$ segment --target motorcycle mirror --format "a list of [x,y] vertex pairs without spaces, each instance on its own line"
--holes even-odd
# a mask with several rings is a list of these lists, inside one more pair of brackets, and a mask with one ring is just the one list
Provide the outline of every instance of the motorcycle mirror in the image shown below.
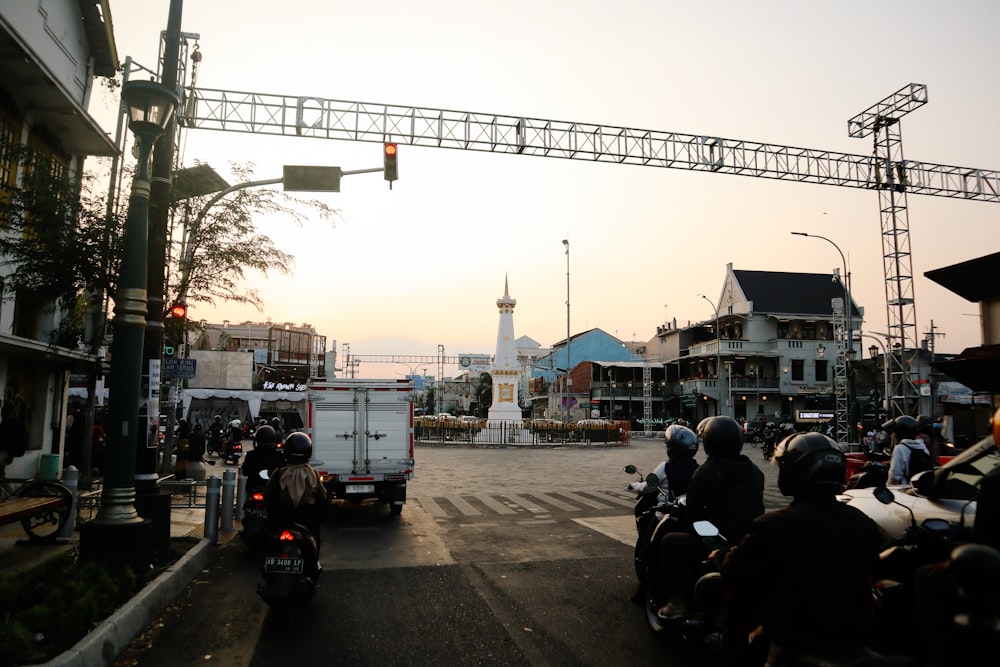
[[876,499],[881,503],[886,505],[891,504],[894,500],[894,495],[891,490],[884,486],[881,486],[874,489],[873,494]]
[[894,494],[886,486],[880,486],[873,490],[873,496],[881,503],[886,505],[894,503],[903,507],[909,512],[911,519],[911,525],[916,526],[917,524],[913,510],[908,506],[895,500]]
[[623,471],[630,475],[632,474],[636,474],[637,472],[637,467],[634,465],[630,464],[625,466],[624,465]]

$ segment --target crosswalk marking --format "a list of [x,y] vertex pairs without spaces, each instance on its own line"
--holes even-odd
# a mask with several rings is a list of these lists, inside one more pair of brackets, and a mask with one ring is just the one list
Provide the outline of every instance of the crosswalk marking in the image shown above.
[[632,507],[634,502],[612,491],[573,491],[562,490],[554,492],[527,491],[519,493],[500,493],[468,495],[446,495],[416,499],[433,519],[443,519],[463,517],[476,518],[485,518],[496,515],[513,516],[526,511],[536,519],[543,518],[555,511],[568,513],[581,512],[587,509],[594,510],[613,511],[620,507]]
[[483,496],[477,496],[478,500],[491,509],[499,514],[517,514],[516,510],[496,500],[490,496],[485,495]]
[[505,497],[529,511],[533,513],[542,513],[546,511],[536,505],[538,504],[533,503],[526,498],[522,496],[511,494],[501,494]]
[[580,511],[580,508],[560,500],[548,494],[539,492],[532,492],[532,495],[545,503],[564,511]]
[[456,495],[449,495],[444,498],[451,503],[465,516],[482,516],[482,513],[460,496]]

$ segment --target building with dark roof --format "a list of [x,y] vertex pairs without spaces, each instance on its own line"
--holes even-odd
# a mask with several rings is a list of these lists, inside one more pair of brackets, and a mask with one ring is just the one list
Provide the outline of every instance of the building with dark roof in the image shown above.
[[794,273],[735,269],[729,264],[721,293],[714,299],[706,298],[717,311],[718,316],[683,328],[668,325],[658,328],[656,339],[647,345],[647,357],[658,356],[666,366],[666,395],[675,416],[695,421],[711,415],[726,414],[739,418],[793,419],[801,423],[831,420],[836,410],[837,342],[841,340],[846,357],[852,354],[846,347],[847,313],[854,329],[859,329],[865,312],[852,300],[844,310],[845,287],[837,274]]

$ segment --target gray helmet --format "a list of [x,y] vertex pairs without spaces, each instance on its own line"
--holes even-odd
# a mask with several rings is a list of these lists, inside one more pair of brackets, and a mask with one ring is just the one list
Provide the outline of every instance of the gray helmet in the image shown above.
[[310,438],[307,434],[300,432],[294,432],[285,439],[283,451],[288,464],[304,464],[308,462],[312,454],[312,443]]
[[698,424],[697,432],[704,445],[706,454],[710,456],[736,456],[741,452],[743,444],[743,430],[735,419],[727,416],[713,416],[703,420]]
[[277,442],[277,434],[271,426],[267,425],[263,425],[258,428],[255,435],[257,446],[274,447]]
[[693,458],[699,449],[698,436],[689,428],[685,426],[677,424],[673,424],[666,429],[664,437],[668,458]]
[[846,473],[846,458],[844,454],[832,439],[818,432],[792,434],[781,441],[775,449],[774,458],[779,465],[778,486],[783,495],[793,497],[816,492],[834,494],[838,493],[844,488]]
[[898,439],[912,439],[917,437],[920,432],[920,424],[916,419],[908,415],[900,415],[882,425],[883,430],[891,434],[895,434]]

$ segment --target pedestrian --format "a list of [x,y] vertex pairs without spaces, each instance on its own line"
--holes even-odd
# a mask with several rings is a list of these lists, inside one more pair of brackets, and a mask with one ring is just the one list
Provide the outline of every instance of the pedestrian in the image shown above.
[[15,458],[25,454],[28,442],[28,435],[24,426],[17,418],[14,408],[8,403],[4,404],[0,416],[0,465],[0,480],[6,476],[6,465]]

